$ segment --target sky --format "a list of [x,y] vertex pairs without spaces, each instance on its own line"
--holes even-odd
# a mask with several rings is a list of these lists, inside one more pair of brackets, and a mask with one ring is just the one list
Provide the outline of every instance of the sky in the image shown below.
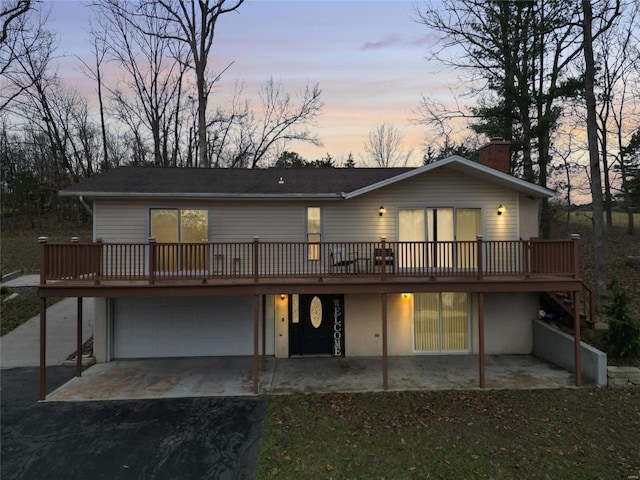
[[[218,21],[217,32],[209,62],[213,71],[220,71],[233,62],[210,100],[211,111],[230,94],[236,81],[241,80],[246,84],[245,93],[251,98],[254,109],[259,107],[257,91],[270,77],[282,81],[287,91],[294,92],[317,82],[322,91],[323,113],[318,119],[316,132],[324,144],[321,148],[297,142],[288,146],[288,150],[297,152],[308,160],[315,160],[329,154],[341,165],[351,151],[359,165],[369,133],[381,122],[391,123],[403,134],[405,150],[414,150],[412,165],[420,164],[424,129],[409,120],[417,117],[416,110],[423,94],[435,97],[445,96],[456,79],[438,64],[427,60],[427,48],[434,38],[427,28],[416,21],[415,7],[420,1],[391,0],[385,1],[355,0],[248,0],[237,11],[221,16]],[[95,85],[83,75],[75,56],[91,61],[88,31],[91,13],[81,2],[73,0],[46,0],[52,7],[48,26],[60,35],[60,51],[63,55],[59,75],[88,96],[94,95]]]

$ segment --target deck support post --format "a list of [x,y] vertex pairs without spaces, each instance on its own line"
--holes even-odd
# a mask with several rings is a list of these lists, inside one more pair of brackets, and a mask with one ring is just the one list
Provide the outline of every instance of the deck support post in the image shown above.
[[256,396],[259,392],[259,294],[254,294],[253,308],[254,318],[254,348],[253,371],[253,391]]
[[267,364],[266,357],[266,295],[262,295],[262,354],[262,371],[266,371],[266,362]]
[[83,358],[82,351],[83,344],[82,340],[83,334],[83,298],[78,296],[77,301],[77,347],[76,370],[76,376],[81,378],[82,372],[82,362]]
[[478,335],[479,371],[479,378],[480,388],[485,388],[486,383],[485,372],[485,346],[484,323],[484,293],[478,293],[478,328],[479,330]]
[[43,401],[46,397],[46,297],[40,297],[40,369],[39,400]]
[[383,389],[386,390],[388,389],[388,359],[387,322],[387,296],[386,292],[381,294],[382,306],[382,341],[383,373]]
[[574,335],[575,379],[575,383],[576,387],[582,387],[581,368],[581,353],[580,310],[580,291],[574,291],[573,296],[574,330]]

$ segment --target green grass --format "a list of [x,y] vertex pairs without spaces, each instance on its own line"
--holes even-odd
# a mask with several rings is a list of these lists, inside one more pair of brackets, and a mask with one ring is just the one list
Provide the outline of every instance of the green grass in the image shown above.
[[[576,225],[585,225],[592,226],[592,211],[579,209],[572,212],[570,223]],[[615,227],[626,228],[628,224],[628,215],[626,211],[612,210],[612,226]],[[634,224],[636,231],[640,231],[640,212],[634,212],[633,214]],[[562,221],[566,213],[558,212],[558,220]],[[603,218],[606,226],[606,213]]]
[[[34,230],[3,230],[0,239],[0,272],[3,275],[16,271],[31,272],[39,270],[39,249],[38,238],[40,235]],[[91,230],[84,227],[82,229],[74,230],[70,230],[71,233],[63,233],[57,232],[50,234],[46,232],[43,234],[49,236],[49,241],[69,241],[72,236],[78,236],[81,241],[89,241],[92,237]]]
[[557,390],[447,391],[355,394],[317,394],[272,397],[268,408],[258,467],[257,479],[539,479],[625,479],[639,474],[640,467],[640,390],[624,390],[586,388]]
[[[0,336],[8,333],[39,313],[39,298],[34,295],[25,295],[21,294],[18,297],[2,302],[1,308],[0,325]],[[60,298],[47,298],[47,306],[50,306],[61,300]]]
[[[39,235],[33,230],[3,230],[0,239],[0,271],[3,275],[16,271],[21,271],[25,273],[39,271],[39,245],[37,239]],[[0,306],[0,334],[4,335],[39,313],[39,301],[35,294],[26,294],[22,293],[17,297],[3,302]],[[78,236],[82,241],[91,240],[91,231],[84,228],[65,233],[56,232],[49,234],[49,241],[69,241],[72,235]],[[46,305],[51,306],[61,298],[49,298]],[[2,291],[2,295],[6,298],[7,292]]]

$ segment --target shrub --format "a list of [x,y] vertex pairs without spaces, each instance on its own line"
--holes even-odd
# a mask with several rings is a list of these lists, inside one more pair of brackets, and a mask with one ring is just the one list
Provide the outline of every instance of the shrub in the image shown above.
[[605,312],[610,316],[609,328],[604,337],[605,342],[609,345],[611,355],[617,358],[634,358],[640,356],[640,323],[631,317],[629,306],[630,302],[629,296],[620,288],[616,279],[612,279],[609,288],[610,294],[609,303],[605,308]]

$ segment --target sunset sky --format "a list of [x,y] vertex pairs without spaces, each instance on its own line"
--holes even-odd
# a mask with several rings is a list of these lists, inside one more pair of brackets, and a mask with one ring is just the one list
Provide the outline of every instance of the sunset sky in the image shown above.
[[[317,132],[325,146],[319,148],[298,143],[290,145],[289,150],[296,151],[309,160],[320,158],[329,152],[341,165],[350,151],[358,161],[363,155],[364,145],[370,132],[379,122],[390,122],[404,134],[405,150],[414,149],[413,164],[420,163],[424,128],[412,124],[408,119],[417,117],[415,111],[423,94],[446,97],[455,80],[455,75],[442,70],[441,65],[426,60],[427,47],[432,39],[427,28],[416,22],[415,7],[419,2],[402,0],[380,1],[343,0],[339,1],[309,0],[248,0],[238,11],[220,17],[210,65],[217,72],[233,62],[210,101],[213,108],[231,92],[235,81],[243,80],[254,109],[258,110],[257,90],[270,76],[282,81],[288,91],[293,92],[309,84],[319,83],[324,103],[323,114],[319,119]],[[52,5],[49,27],[60,35],[60,53],[67,55],[62,61],[59,74],[90,97],[95,87],[81,72],[75,55],[91,62],[88,30],[91,14],[81,1],[49,0]],[[113,68],[109,75],[119,75]]]

